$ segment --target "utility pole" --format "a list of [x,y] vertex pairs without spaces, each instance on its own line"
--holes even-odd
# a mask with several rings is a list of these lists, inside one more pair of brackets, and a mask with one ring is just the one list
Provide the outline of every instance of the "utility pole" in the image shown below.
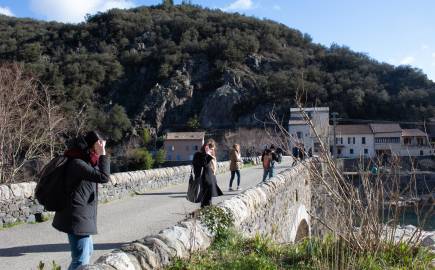
[[336,112],[332,112],[331,115],[332,115],[333,125],[333,158],[336,159],[337,157],[337,153],[336,136],[336,126],[338,113]]

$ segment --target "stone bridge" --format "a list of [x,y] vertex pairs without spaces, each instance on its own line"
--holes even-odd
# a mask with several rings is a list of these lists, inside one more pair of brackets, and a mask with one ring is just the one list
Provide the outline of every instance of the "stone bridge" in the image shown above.
[[[231,212],[234,218],[236,228],[246,236],[265,235],[280,243],[294,242],[310,235],[311,229],[309,213],[312,205],[311,178],[308,168],[313,161],[307,161],[291,168],[291,158],[287,158],[276,168],[280,173],[266,183],[260,183],[262,171],[261,166],[242,170],[242,187],[250,187],[239,193],[226,194],[218,205]],[[158,269],[169,263],[174,256],[185,257],[192,252],[205,249],[212,243],[213,236],[202,223],[195,219],[185,219],[177,223],[178,217],[172,217],[173,226],[158,220],[160,229],[148,232],[149,236],[130,239],[125,243],[109,245],[110,253],[97,252],[101,244],[96,241],[96,252],[100,257],[92,264],[82,269]],[[48,244],[51,248],[45,248],[43,242],[66,243],[63,234],[58,235],[56,239],[50,241],[48,236],[55,233],[47,222],[37,224],[23,225],[0,231],[0,258],[6,263],[17,264],[14,269],[34,269],[39,261],[35,261],[35,257],[58,260],[51,251],[61,252],[65,258],[59,260],[63,266],[67,264],[68,247],[64,244]],[[105,202],[114,201],[114,203],[102,204],[100,213],[103,217],[99,221],[104,218],[104,207],[108,208],[108,216],[126,210],[124,205],[117,211],[109,208],[133,200],[131,194],[148,195],[167,193],[143,193],[151,190],[162,189],[173,186],[185,192],[186,184],[190,171],[189,165],[179,167],[113,174],[111,184],[103,185],[100,189],[100,201]],[[33,221],[46,214],[33,198],[34,183],[0,186],[0,219],[3,224],[18,221]],[[221,174],[218,178],[223,189],[227,184],[229,162],[221,162],[218,167]],[[161,199],[161,205],[168,200],[185,201],[183,192],[168,192],[173,199]],[[100,227],[100,234],[108,234],[108,231],[115,230],[119,225],[110,226],[103,223]],[[27,239],[36,234],[46,234],[48,239]],[[29,257],[30,263],[24,264],[16,256]],[[185,211],[193,211],[197,205],[190,204]],[[24,235],[22,241],[16,238],[13,234]],[[176,209],[177,202],[167,206]],[[124,228],[136,227],[129,223]],[[31,248],[23,243],[32,243]],[[4,263],[0,269],[7,269]],[[144,212],[153,212],[150,208]],[[172,194],[182,194],[177,197]]]
[[[222,202],[218,205],[233,215],[236,229],[246,236],[251,237],[257,234],[267,236],[279,243],[285,243],[294,242],[310,236],[310,218],[309,213],[311,205],[311,195],[310,174],[307,168],[309,160],[282,172],[266,183],[262,183],[236,196]],[[188,257],[191,252],[206,249],[211,243],[214,235],[199,221],[192,218],[180,222],[175,225],[163,230],[158,235],[151,235],[122,246],[121,249],[115,250],[99,258],[94,265],[90,265],[82,268],[89,270],[103,270],[114,269],[118,270],[139,269],[158,269],[168,264],[173,257]]]

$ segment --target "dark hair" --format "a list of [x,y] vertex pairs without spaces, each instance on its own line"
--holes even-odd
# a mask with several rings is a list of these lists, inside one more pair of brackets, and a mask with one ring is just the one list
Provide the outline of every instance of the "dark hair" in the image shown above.
[[101,135],[96,131],[89,131],[84,137],[84,139],[87,145],[87,148],[92,148],[93,146],[97,141],[102,139]]

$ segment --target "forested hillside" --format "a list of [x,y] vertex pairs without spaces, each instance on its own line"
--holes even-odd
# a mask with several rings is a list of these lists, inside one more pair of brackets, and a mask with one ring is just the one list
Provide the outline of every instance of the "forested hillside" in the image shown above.
[[74,25],[13,18],[0,15],[0,61],[25,63],[26,69],[36,75],[44,84],[49,85],[69,119],[73,119],[80,111],[87,118],[86,125],[107,130],[115,141],[131,130],[131,125],[140,128],[147,124],[159,129],[181,127],[196,115],[202,127],[236,126],[256,123],[253,114],[261,117],[274,106],[282,113],[292,106],[297,91],[303,90],[308,105],[330,106],[332,111],[338,111],[342,117],[365,119],[418,120],[434,116],[435,94],[435,84],[420,70],[407,66],[396,67],[385,63],[380,63],[364,54],[355,52],[346,47],[333,45],[329,48],[312,42],[309,35],[275,22],[184,4],[175,6],[169,5],[136,8],[129,10],[114,10],[88,17],[85,23]]

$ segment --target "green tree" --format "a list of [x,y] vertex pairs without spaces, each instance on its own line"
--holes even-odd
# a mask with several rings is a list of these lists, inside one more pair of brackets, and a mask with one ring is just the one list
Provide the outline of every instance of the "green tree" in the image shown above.
[[107,132],[109,133],[112,140],[116,141],[120,141],[122,138],[124,133],[131,128],[131,124],[129,119],[124,108],[121,105],[115,104],[109,112],[105,124]]
[[143,131],[143,137],[142,135],[144,145],[146,146],[147,145],[151,142],[152,139],[150,131],[148,128],[144,128]]
[[163,6],[166,7],[172,7],[174,5],[173,0],[163,0],[162,3]]
[[155,162],[151,154],[147,149],[144,148],[134,149],[131,156],[132,160],[132,165],[133,169],[139,169],[139,170],[143,169],[147,170],[152,168]]
[[155,164],[158,166],[162,165],[166,160],[166,151],[163,149],[159,149],[156,154],[155,157]]
[[188,122],[187,120],[187,125],[189,129],[194,130],[196,130],[200,128],[200,123],[199,119],[197,115],[192,116],[194,117],[189,118]]

